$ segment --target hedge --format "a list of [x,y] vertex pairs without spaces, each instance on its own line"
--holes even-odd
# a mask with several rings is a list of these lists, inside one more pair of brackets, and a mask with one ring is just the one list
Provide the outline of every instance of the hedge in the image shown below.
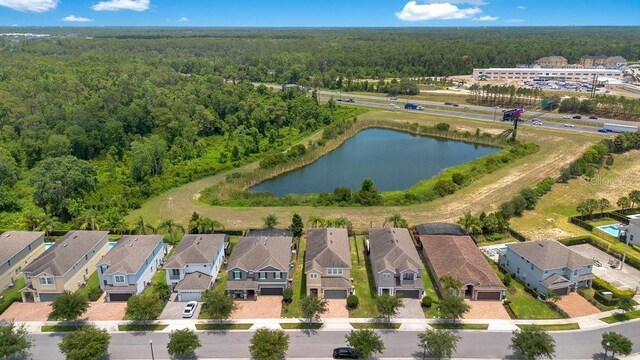
[[608,282],[598,277],[595,277],[592,285],[594,289],[602,291],[608,291],[612,293],[616,297],[633,297],[636,293],[632,290],[620,290]]
[[595,291],[594,295],[594,299],[598,301],[600,303],[606,306],[616,306],[618,302],[618,298],[614,297],[612,299],[608,299],[603,296],[600,291]]
[[583,221],[578,217],[570,217],[569,220],[570,223],[577,225],[587,230],[588,231],[593,231],[594,226],[588,223]]
[[523,242],[529,240],[524,235],[511,228],[508,228],[508,231],[511,236],[517,240]]

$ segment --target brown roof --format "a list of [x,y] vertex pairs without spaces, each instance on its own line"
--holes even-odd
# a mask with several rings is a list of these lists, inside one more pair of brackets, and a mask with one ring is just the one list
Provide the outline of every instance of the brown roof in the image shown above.
[[228,280],[226,284],[226,290],[230,291],[235,290],[258,290],[259,286],[259,282],[254,280]]
[[351,269],[349,240],[347,230],[342,228],[320,228],[318,229],[311,229],[307,231],[307,238],[305,258],[305,272],[312,270],[316,270],[321,272],[325,268],[340,268]]
[[188,264],[208,264],[213,261],[221,244],[228,239],[228,235],[222,234],[189,234],[184,236],[165,265],[165,268],[183,268]]
[[0,247],[3,251],[0,251],[0,264],[4,264],[37,239],[44,236],[44,232],[18,231],[8,231],[0,234]]
[[176,285],[175,290],[207,290],[209,287],[213,278],[212,276],[198,272],[194,272],[192,273],[187,273],[183,279]]
[[232,252],[227,268],[228,269],[238,268],[247,271],[258,271],[267,267],[272,267],[284,271],[288,271],[291,258],[291,251],[292,237],[277,237],[243,237],[239,239]]
[[552,240],[545,240],[543,241],[537,241],[508,244],[507,247],[539,268],[544,270],[562,268],[567,267],[571,269],[578,269],[593,263],[594,262],[575,252],[559,242]]
[[113,274],[117,273],[130,274],[135,274],[142,267],[144,262],[163,239],[164,235],[124,235],[108,253],[103,258],[99,264],[105,264],[109,266],[104,272],[104,274]]
[[321,280],[321,284],[322,288],[331,288],[350,289],[351,287],[351,281],[345,278],[341,277],[323,277]]
[[477,247],[473,240],[468,236],[420,236],[425,254],[435,273],[435,276],[438,280],[444,276],[448,275],[458,280],[464,284],[474,283],[476,288],[497,288],[504,289],[503,285],[496,274],[487,262],[482,253]]
[[386,270],[396,273],[396,271],[412,270],[419,273],[423,267],[421,260],[409,233],[407,229],[401,228],[372,228],[368,230],[369,234],[370,255],[376,279],[381,271]]

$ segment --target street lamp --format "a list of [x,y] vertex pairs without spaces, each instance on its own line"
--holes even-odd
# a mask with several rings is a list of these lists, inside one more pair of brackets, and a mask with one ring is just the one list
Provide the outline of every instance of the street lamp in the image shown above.
[[149,341],[151,352],[151,359],[154,360],[155,360],[154,355],[153,346],[153,342],[151,338]]
[[[627,251],[629,246],[629,242],[630,234],[628,234],[628,230],[626,231],[625,232],[625,248],[622,259],[620,267],[619,271],[620,270],[622,270],[624,266],[624,264],[626,257]],[[618,237],[619,239],[622,231],[619,227],[619,235]]]

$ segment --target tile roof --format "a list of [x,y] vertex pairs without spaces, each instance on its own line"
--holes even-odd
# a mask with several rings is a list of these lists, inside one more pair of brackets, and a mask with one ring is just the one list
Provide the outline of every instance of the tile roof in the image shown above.
[[537,241],[508,244],[507,247],[539,268],[544,269],[554,269],[567,267],[571,269],[576,269],[593,264],[593,261],[583,257],[566,246],[554,240],[544,240],[542,241]]
[[44,232],[18,231],[7,231],[0,235],[0,252],[0,265],[5,263],[37,239],[44,236]]
[[188,264],[207,264],[212,263],[221,244],[229,239],[227,234],[186,234],[177,246],[165,266],[165,268],[183,268]]
[[307,231],[307,237],[304,272],[314,270],[321,272],[325,268],[339,268],[350,269],[351,265],[349,241],[347,229],[339,228],[319,228],[317,229],[311,229]]
[[323,277],[321,280],[321,286],[326,289],[329,288],[333,288],[350,289],[351,287],[351,281],[345,278],[341,277]]
[[107,239],[108,231],[70,231],[61,238],[56,243],[37,258],[33,262],[23,269],[23,272],[30,273],[35,276],[43,272],[55,276],[62,276],[72,269],[77,262],[95,246],[100,242]]
[[419,236],[424,252],[435,273],[434,276],[438,279],[448,275],[460,281],[464,284],[473,283],[476,288],[495,288],[504,289],[504,286],[494,271],[487,262],[481,251],[477,247],[472,238],[468,236],[442,236],[438,235],[432,236]]
[[195,272],[191,273],[187,273],[183,279],[176,285],[175,290],[208,290],[213,278],[211,275],[204,274],[200,272]]
[[103,273],[107,275],[118,273],[127,274],[135,274],[144,265],[144,261],[148,258],[159,243],[163,240],[164,235],[124,235],[117,241],[115,246],[103,257],[99,264],[105,264],[109,266]]
[[388,270],[394,273],[397,271],[412,270],[418,272],[423,268],[422,262],[409,233],[407,229],[401,228],[372,228],[368,230],[369,234],[370,255],[375,273],[376,279],[381,271]]
[[291,257],[291,253],[292,237],[282,237],[277,236],[273,237],[243,237],[239,239],[232,252],[227,268],[228,269],[238,268],[247,271],[258,271],[269,266],[282,271],[288,271]]

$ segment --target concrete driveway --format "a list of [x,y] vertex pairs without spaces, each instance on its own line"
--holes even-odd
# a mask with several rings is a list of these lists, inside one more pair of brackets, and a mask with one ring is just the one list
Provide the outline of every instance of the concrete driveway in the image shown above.
[[595,263],[592,268],[593,274],[609,282],[613,285],[622,290],[629,289],[635,290],[640,284],[640,271],[626,264],[623,268],[623,270],[613,269],[608,265],[608,261],[612,258],[612,256],[589,244],[583,244],[572,246],[570,248],[586,258],[598,260],[602,265],[597,267]]
[[51,302],[26,303],[20,302],[15,302],[4,312],[0,316],[0,320],[9,321],[7,320],[24,321],[46,321],[50,312],[52,311]]
[[420,300],[416,299],[407,299],[403,299],[404,307],[400,308],[397,315],[393,318],[401,318],[424,319],[425,317],[420,302]]
[[556,302],[557,306],[568,314],[570,318],[578,317],[595,314],[601,312],[597,308],[590,303],[584,298],[576,292],[573,292],[568,295],[562,296],[560,300]]
[[472,301],[466,298],[465,301],[470,306],[470,310],[466,315],[465,313],[464,319],[499,319],[508,320],[511,318],[508,314],[501,301]]
[[328,311],[321,316],[321,318],[349,318],[349,313],[346,304],[346,299],[327,299],[328,307]]
[[279,318],[281,317],[282,303],[282,296],[269,296],[261,295],[255,300],[235,300],[235,302],[238,306],[236,310],[232,313],[231,318],[232,320],[247,319]]
[[[188,302],[182,302],[176,301],[177,297],[177,294],[173,294],[170,300],[165,307],[159,318],[161,320],[168,320],[183,319],[182,314],[184,309]],[[202,304],[200,301],[192,318],[196,320],[199,316],[201,310]]]

